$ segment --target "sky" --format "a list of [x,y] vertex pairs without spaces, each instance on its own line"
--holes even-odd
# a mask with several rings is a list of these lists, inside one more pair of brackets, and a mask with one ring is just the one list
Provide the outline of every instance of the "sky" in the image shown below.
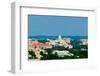
[[47,36],[56,36],[60,35],[65,36],[87,36],[88,34],[88,17],[84,17],[72,16],[49,16],[43,15],[45,16],[41,15],[29,15],[28,18],[28,36],[36,36],[40,35]]

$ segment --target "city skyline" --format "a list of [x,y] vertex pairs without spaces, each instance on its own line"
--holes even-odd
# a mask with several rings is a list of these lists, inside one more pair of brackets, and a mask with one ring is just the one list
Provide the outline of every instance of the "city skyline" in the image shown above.
[[44,36],[56,36],[60,35],[65,36],[87,36],[88,34],[88,18],[86,17],[82,17],[68,16],[50,16],[36,15],[29,15],[28,18],[28,36],[41,36],[39,35]]

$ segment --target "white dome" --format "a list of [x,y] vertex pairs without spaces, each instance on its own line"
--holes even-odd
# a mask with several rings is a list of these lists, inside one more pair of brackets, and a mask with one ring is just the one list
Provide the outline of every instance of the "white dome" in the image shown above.
[[60,41],[62,39],[61,35],[59,35],[58,38]]

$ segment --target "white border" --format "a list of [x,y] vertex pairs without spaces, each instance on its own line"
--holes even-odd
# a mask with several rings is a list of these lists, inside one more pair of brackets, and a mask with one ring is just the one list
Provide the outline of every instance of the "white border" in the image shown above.
[[[56,6],[56,5],[52,7],[50,5],[46,4],[35,5],[26,3],[12,3],[12,62],[11,60],[12,64],[11,63],[12,67],[11,71],[14,73],[31,72],[43,72],[57,70],[75,69],[76,68],[89,68],[94,66],[95,58],[97,58],[92,56],[96,53],[92,50],[95,50],[96,45],[93,44],[95,44],[96,30],[95,23],[96,25],[95,20],[95,14],[96,10],[92,8],[75,7],[74,5],[74,7],[68,6],[63,8],[63,7]],[[71,16],[87,16],[89,21],[88,25],[90,26],[88,26],[89,30],[88,28],[89,40],[89,58],[87,59],[67,60],[63,60],[57,61],[59,60],[47,61],[36,61],[28,62],[27,59],[27,46],[26,48],[27,44],[27,15],[29,14],[46,15],[54,15]],[[92,51],[92,52],[90,51],[91,49]]]

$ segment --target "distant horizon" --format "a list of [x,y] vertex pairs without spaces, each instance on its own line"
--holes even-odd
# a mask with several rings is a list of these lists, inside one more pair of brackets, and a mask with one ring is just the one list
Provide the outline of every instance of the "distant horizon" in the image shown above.
[[[60,36],[58,35],[32,35],[35,36]],[[63,36],[68,36],[66,35],[60,35]],[[27,36],[30,37],[32,36]],[[73,36],[74,36],[74,35],[73,34]],[[86,36],[85,35],[85,37],[86,37]],[[88,37],[88,36],[87,35],[87,37]]]
[[40,15],[29,15],[28,18],[28,36],[56,36],[60,35],[65,36],[88,36],[88,17],[69,16],[50,16],[42,15],[44,16]]
[[[38,39],[39,37],[39,39],[44,38],[42,39],[49,38],[58,38],[58,36],[47,36],[39,35],[37,36],[28,36],[28,38],[34,38]],[[83,38],[88,39],[88,36],[60,36],[63,38],[76,38],[80,39]]]

